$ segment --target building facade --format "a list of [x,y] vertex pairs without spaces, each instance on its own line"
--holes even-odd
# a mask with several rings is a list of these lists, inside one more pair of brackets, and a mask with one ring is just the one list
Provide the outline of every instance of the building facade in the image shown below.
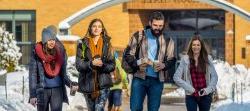
[[[127,3],[117,5],[98,12],[82,20],[70,29],[71,34],[80,36],[81,37],[85,34],[91,19],[98,18],[102,19],[106,28],[107,28],[109,34],[112,38],[112,45],[116,48],[121,49],[125,47],[130,37],[135,31],[143,29],[148,23],[148,17],[151,12],[156,11],[161,11],[165,15],[167,23],[164,32],[167,36],[171,36],[175,40],[176,49],[175,53],[178,58],[184,52],[189,40],[195,32],[199,32],[202,37],[207,43],[214,58],[218,59],[225,60],[231,64],[244,64],[250,67],[250,57],[248,56],[250,52],[250,42],[246,41],[246,36],[250,34],[250,21],[247,21],[231,13],[210,5],[191,0],[134,0]],[[70,16],[76,12],[98,1],[99,0],[75,0],[72,2],[65,0],[57,0],[53,1],[45,0],[24,0],[21,2],[17,0],[0,0],[0,24],[4,24],[7,30],[14,33],[19,44],[22,48],[23,55],[21,63],[28,63],[31,44],[37,41],[41,40],[41,29],[49,25],[54,25],[58,26],[59,22]],[[250,7],[246,6],[250,3],[248,0],[227,0],[237,5],[250,12]],[[75,55],[75,42],[64,42],[66,45],[67,51],[70,56]]]

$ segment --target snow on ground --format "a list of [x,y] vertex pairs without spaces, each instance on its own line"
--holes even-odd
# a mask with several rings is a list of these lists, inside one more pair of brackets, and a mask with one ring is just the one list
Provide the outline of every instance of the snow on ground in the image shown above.
[[[215,67],[218,74],[219,81],[218,82],[217,88],[219,95],[219,97],[224,99],[217,102],[212,105],[212,111],[248,111],[250,108],[250,70],[245,67],[246,66],[240,65],[230,66],[228,63],[220,61],[214,61]],[[20,71],[7,74],[7,82],[8,100],[5,99],[5,89],[4,85],[0,86],[0,111],[33,111],[37,109],[28,104],[28,99],[29,95],[28,90],[28,71],[23,69]],[[87,110],[85,101],[83,95],[77,92],[75,96],[69,96],[69,88],[67,88],[68,92],[69,101],[69,105],[64,104],[63,109],[65,111],[70,111]],[[75,68],[75,57],[69,57],[68,62],[67,71],[71,80],[77,81],[78,73]],[[165,96],[171,96],[184,97],[185,95],[183,89],[180,88],[172,92],[165,94]],[[0,76],[5,72],[0,70]],[[24,86],[23,84],[24,81]],[[233,89],[234,86],[234,91]]]
[[[28,73],[30,73],[26,70],[21,68],[18,69],[22,71],[19,71],[7,74],[7,101],[6,98],[5,88],[4,84],[1,84],[0,87],[0,111],[36,111],[36,108],[35,108],[31,105],[28,103],[29,96],[28,79]],[[63,105],[63,111],[78,111],[78,110],[82,111],[87,110],[86,103],[82,94],[77,92],[75,96],[70,96],[69,92],[69,88],[67,86],[67,91],[69,99],[69,105],[65,103]],[[72,81],[76,81],[77,83],[77,77],[76,77],[72,75],[77,75],[77,71],[75,71],[74,66],[75,57],[69,57],[68,62],[68,66],[67,70],[68,70],[69,77]],[[6,73],[6,71],[0,70],[0,76],[3,76],[4,73]],[[3,83],[5,82],[3,81],[2,81]],[[23,84],[24,82],[24,86]]]
[[[8,99],[6,100],[5,92],[5,88],[4,86],[0,86],[0,111],[35,111],[36,109],[28,103],[29,94],[28,83],[28,71],[23,71],[21,72],[8,73],[7,76],[7,87]],[[69,99],[69,105],[65,103],[64,103],[63,107],[64,111],[74,111],[86,109],[86,104],[84,98],[81,93],[76,93],[76,95],[74,96],[70,96],[69,93],[69,88],[67,88],[68,95]],[[23,86],[23,82],[24,80],[24,84]],[[24,96],[22,95],[23,93],[24,95]]]
[[0,75],[2,75],[6,73],[6,70],[0,70]]
[[[0,87],[0,111],[25,111],[23,110],[31,111],[35,111],[35,109],[29,104],[28,103],[28,76],[27,71],[25,72],[20,72],[8,73],[7,78],[7,101],[6,99],[6,95],[5,88],[2,84]],[[23,97],[22,92],[24,92],[24,96]],[[24,85],[22,84],[23,82],[24,80]]]
[[217,103],[213,105],[212,109],[214,109],[211,111],[249,111],[250,107],[250,103],[236,103],[231,100],[232,99],[226,99],[228,100],[224,100]]

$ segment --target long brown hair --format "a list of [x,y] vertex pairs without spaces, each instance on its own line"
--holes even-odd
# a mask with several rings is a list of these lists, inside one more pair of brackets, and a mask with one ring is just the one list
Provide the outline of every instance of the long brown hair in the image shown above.
[[47,45],[47,43],[45,44],[43,44],[43,50],[45,54],[53,55],[53,57],[56,53],[56,48],[55,50],[56,45],[53,49],[49,49]]
[[198,70],[203,72],[206,73],[208,62],[208,48],[207,50],[205,42],[201,39],[200,35],[196,35],[194,36],[193,36],[189,43],[188,49],[187,51],[187,55],[188,55],[190,60],[190,64],[195,64],[193,50],[192,52],[192,47],[193,41],[198,40],[200,42],[201,46],[200,54],[198,58]]
[[103,37],[108,37],[108,34],[106,29],[104,25],[102,20],[97,18],[95,19],[93,19],[90,23],[88,27],[88,29],[84,37],[92,37],[93,35],[91,31],[91,28],[95,22],[100,22],[102,26],[102,30],[101,35],[105,36]]

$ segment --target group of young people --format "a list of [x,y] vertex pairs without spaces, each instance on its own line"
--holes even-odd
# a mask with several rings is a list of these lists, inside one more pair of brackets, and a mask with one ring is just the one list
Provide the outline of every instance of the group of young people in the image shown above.
[[[38,111],[61,111],[63,102],[68,103],[68,100],[65,85],[71,88],[72,91],[77,91],[83,94],[89,111],[104,111],[106,102],[108,99],[108,111],[121,111],[122,93],[123,86],[128,87],[128,83],[127,74],[130,73],[133,77],[130,90],[130,111],[143,111],[143,101],[147,95],[147,111],[158,111],[160,107],[161,97],[164,86],[164,81],[170,68],[175,67],[176,59],[174,52],[175,47],[173,39],[167,36],[163,33],[166,22],[164,15],[160,12],[153,12],[149,18],[148,25],[145,29],[135,32],[132,36],[122,56],[122,63],[119,59],[118,53],[112,48],[111,39],[101,19],[93,19],[90,23],[86,33],[82,39],[78,40],[77,44],[76,61],[76,68],[79,73],[78,83],[71,81],[67,75],[66,69],[67,63],[67,55],[64,46],[56,37],[56,28],[52,26],[44,28],[42,32],[42,41],[35,44],[31,56],[29,68],[29,78],[30,98],[29,102],[36,107]],[[181,58],[180,63],[175,73],[173,78],[176,84],[184,89],[186,96],[185,102],[188,111],[196,111],[198,106],[200,111],[209,111],[212,100],[212,95],[215,90],[218,79],[217,74],[213,65],[212,58],[209,53],[204,42],[199,35],[194,35],[191,40],[186,50],[187,53]],[[129,72],[125,67],[129,67],[133,70]],[[125,61],[127,66],[123,65]]]

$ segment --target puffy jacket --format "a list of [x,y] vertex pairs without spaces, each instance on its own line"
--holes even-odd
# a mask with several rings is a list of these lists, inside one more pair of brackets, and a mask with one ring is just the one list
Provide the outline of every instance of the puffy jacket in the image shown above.
[[[80,90],[80,92],[87,94],[94,92],[94,76],[92,70],[93,72],[92,58],[91,51],[89,47],[89,42],[87,37],[82,38],[84,39],[78,40],[77,46],[76,63],[76,68],[80,74],[79,75],[78,82]],[[115,61],[113,55],[112,57],[111,48],[110,37],[103,37],[103,50],[101,58],[103,65],[102,67],[97,69],[97,75],[100,90],[101,89],[106,88],[110,88],[112,85],[112,81],[111,77],[110,72],[114,71],[115,67]],[[83,49],[83,45],[87,46]]]

